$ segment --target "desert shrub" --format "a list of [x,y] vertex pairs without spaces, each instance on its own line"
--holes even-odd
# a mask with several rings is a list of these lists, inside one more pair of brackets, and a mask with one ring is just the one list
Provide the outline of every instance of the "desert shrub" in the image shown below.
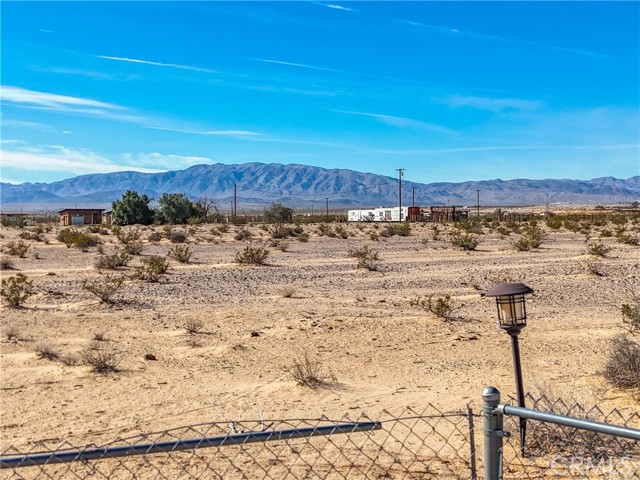
[[240,228],[236,233],[234,236],[234,239],[239,241],[243,240],[247,240],[251,239],[252,235],[250,231],[244,228]]
[[299,242],[306,243],[309,241],[309,234],[305,233],[299,233],[296,238]]
[[15,270],[15,265],[14,261],[10,258],[3,256],[0,259],[0,270]]
[[72,247],[84,250],[88,249],[90,247],[95,246],[99,243],[99,239],[86,232],[83,232],[77,229],[67,228],[59,231],[56,237],[57,240],[65,244],[68,248]]
[[451,244],[454,246],[459,247],[466,251],[471,251],[476,249],[479,243],[479,239],[478,236],[467,232],[462,232],[458,230],[455,230],[450,233]]
[[104,333],[100,332],[95,332],[92,338],[92,340],[98,342],[102,342],[107,341],[107,339]]
[[330,230],[330,226],[326,224],[322,223],[320,224],[319,224],[317,228],[317,232],[319,236],[324,236],[328,234]]
[[631,303],[623,304],[620,308],[622,316],[622,322],[621,327],[628,332],[632,334],[640,332],[640,302]]
[[640,245],[640,238],[631,234],[627,233],[626,229],[623,227],[619,227],[616,232],[616,238],[619,243],[635,246]]
[[203,224],[202,218],[196,216],[192,216],[187,219],[187,224],[192,226],[201,224],[202,222]]
[[375,263],[379,258],[379,253],[365,245],[365,246],[358,248],[351,249],[347,252],[349,256],[357,259],[357,268],[365,268],[371,271],[378,269]]
[[99,269],[115,269],[126,266],[130,260],[130,256],[128,252],[124,251],[119,251],[117,248],[114,253],[109,255],[103,255],[97,258],[95,262],[94,261],[94,266]]
[[38,359],[56,360],[59,358],[59,354],[50,344],[46,343],[42,343],[35,346],[35,352]]
[[152,232],[148,235],[147,240],[150,242],[157,242],[161,241],[162,237],[162,235],[158,232],[154,232],[156,231]]
[[290,374],[299,385],[308,387],[315,390],[321,388],[326,388],[336,381],[332,373],[324,368],[321,362],[310,358],[308,352],[305,352],[302,358],[295,358],[291,366],[285,368],[286,372]]
[[123,251],[130,255],[140,255],[144,248],[144,246],[140,239],[141,237],[141,233],[139,229],[135,227],[135,229],[126,230],[122,229],[117,235],[118,240],[123,244]]
[[289,243],[285,240],[279,239],[273,239],[273,238],[267,241],[270,247],[276,248],[283,252],[287,251],[289,247]]
[[381,237],[390,237],[395,235],[400,236],[406,236],[410,235],[411,231],[411,225],[406,222],[401,222],[403,223],[391,224],[386,225],[380,232]]
[[21,232],[18,236],[23,239],[25,240],[38,241],[43,241],[43,237],[41,236],[42,232],[40,232],[36,231],[34,232],[26,230]]
[[469,233],[473,233],[479,235],[483,233],[482,226],[480,222],[476,219],[470,219],[466,220],[463,220],[458,223],[458,228],[459,228]]
[[219,232],[222,233],[226,233],[228,232],[230,227],[229,226],[228,224],[220,224],[218,227]]
[[611,215],[609,219],[611,223],[615,224],[616,225],[623,225],[627,223],[627,218],[625,215],[619,214],[613,214],[615,215]]
[[167,256],[181,263],[189,263],[190,260],[193,253],[190,247],[186,245],[175,245],[167,252]]
[[603,238],[608,238],[613,236],[613,232],[610,230],[605,228],[601,230],[599,236]]
[[187,332],[191,335],[193,335],[200,332],[204,326],[203,322],[201,320],[193,319],[188,319],[185,323],[184,327]]
[[591,255],[597,256],[604,257],[612,250],[612,247],[604,245],[602,242],[593,243],[587,244],[587,253]]
[[563,222],[562,219],[555,217],[551,217],[546,220],[546,225],[551,229],[555,230],[559,230],[562,226]]
[[125,278],[124,276],[110,275],[102,275],[93,279],[89,278],[84,278],[81,283],[82,288],[99,298],[101,302],[111,305],[118,302],[116,295],[124,286]]
[[297,287],[293,285],[285,285],[285,286],[281,288],[280,293],[281,297],[286,298],[292,298],[297,291]]
[[525,225],[522,230],[522,237],[512,244],[518,251],[528,251],[535,248],[539,248],[543,241],[544,235],[542,231],[535,220]]
[[59,356],[59,359],[62,364],[66,366],[75,366],[79,364],[80,363],[80,359],[78,355],[70,353],[66,353],[68,354],[63,354]]
[[20,258],[25,258],[30,246],[22,241],[16,242],[10,242],[6,245],[7,251],[10,255],[17,256]]
[[27,277],[23,274],[19,273],[16,275],[1,280],[0,297],[9,305],[13,307],[20,307],[28,298],[34,294],[32,286],[32,281],[27,279]]
[[348,238],[348,233],[344,227],[340,225],[336,225],[334,229],[335,236],[339,238],[345,239]]
[[585,264],[586,270],[587,268],[588,273],[592,274],[592,275],[601,277],[605,276],[605,273],[603,272],[600,264],[596,262],[587,261]]
[[245,249],[236,253],[235,260],[237,263],[246,264],[261,265],[265,264],[267,258],[269,254],[269,250],[261,247],[255,247],[248,245]]
[[379,239],[379,233],[376,231],[372,231],[369,236],[372,241],[378,241]]
[[440,229],[438,225],[437,224],[433,224],[431,227],[432,232],[431,235],[433,240],[435,241],[439,240],[440,236]]
[[565,229],[566,229],[574,233],[576,233],[580,231],[581,227],[579,223],[575,221],[569,220],[564,220],[563,224]]
[[439,295],[431,294],[426,297],[419,297],[410,301],[410,305],[424,309],[446,321],[454,319],[454,311],[456,310],[452,303],[451,296],[447,294],[445,295]]
[[498,233],[503,236],[508,236],[511,234],[511,230],[505,226],[501,225],[497,227],[497,229]]
[[154,255],[143,259],[141,264],[134,269],[133,278],[144,281],[151,282],[158,282],[161,274],[165,273],[169,267],[168,261],[162,257]]
[[119,359],[114,352],[106,352],[98,350],[87,349],[81,353],[81,360],[83,364],[90,366],[92,371],[103,375],[118,372]]
[[9,326],[11,327],[7,327],[4,331],[4,335],[6,339],[10,341],[13,340],[18,340],[20,337],[20,333],[17,327],[13,326]]
[[625,335],[619,334],[611,339],[610,349],[604,371],[604,375],[607,380],[615,386],[621,388],[631,388],[635,389],[640,388],[640,344]]
[[168,239],[173,243],[182,243],[186,242],[187,238],[187,236],[185,232],[181,231],[173,231],[168,235]]

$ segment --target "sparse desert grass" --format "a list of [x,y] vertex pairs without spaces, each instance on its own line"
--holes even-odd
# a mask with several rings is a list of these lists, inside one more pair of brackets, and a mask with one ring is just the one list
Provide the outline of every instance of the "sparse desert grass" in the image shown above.
[[28,298],[34,294],[32,282],[23,273],[19,273],[16,275],[1,280],[0,297],[9,305],[13,307],[20,307]]
[[612,247],[605,245],[601,242],[596,242],[587,244],[587,253],[591,255],[602,257],[607,257],[605,256],[612,251]]
[[640,388],[640,343],[622,334],[618,334],[611,339],[609,355],[605,366],[604,377],[612,384],[617,387],[622,388],[636,389]]
[[189,319],[185,322],[184,326],[185,330],[191,335],[197,334],[198,333],[204,328],[204,324],[201,320],[195,319]]
[[42,359],[51,360],[56,360],[60,357],[58,351],[53,348],[49,343],[40,343],[35,346],[35,351],[37,358]]
[[425,297],[419,297],[410,301],[410,305],[421,308],[433,314],[446,321],[451,320],[455,318],[454,313],[456,309],[453,304],[451,297],[449,294],[441,295],[431,294]]
[[18,340],[20,337],[20,333],[19,329],[15,326],[11,326],[7,327],[3,330],[4,336],[7,340],[11,341],[12,340]]
[[291,365],[285,368],[285,369],[299,385],[308,387],[315,390],[328,387],[336,381],[335,376],[323,365],[321,361],[310,357],[309,353],[305,351],[302,357],[294,359]]
[[108,352],[99,350],[87,349],[81,353],[81,361],[82,363],[91,367],[91,371],[102,375],[106,375],[111,373],[115,373],[119,371],[118,367],[120,362],[118,356],[115,352]]

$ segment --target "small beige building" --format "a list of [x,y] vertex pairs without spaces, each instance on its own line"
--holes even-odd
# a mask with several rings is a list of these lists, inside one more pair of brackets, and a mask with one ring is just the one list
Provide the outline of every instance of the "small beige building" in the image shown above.
[[98,225],[102,223],[103,219],[103,213],[104,209],[66,209],[59,211],[60,223],[65,226],[80,225]]

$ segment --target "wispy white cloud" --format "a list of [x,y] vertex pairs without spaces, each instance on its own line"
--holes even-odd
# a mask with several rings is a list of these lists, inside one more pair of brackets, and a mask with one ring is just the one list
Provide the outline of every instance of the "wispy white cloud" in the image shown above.
[[107,60],[124,62],[148,65],[178,69],[199,72],[203,73],[218,74],[223,73],[218,71],[206,68],[192,66],[179,64],[158,62],[154,61],[145,60],[129,58],[125,57],[121,57],[98,55],[93,55],[94,57]]
[[47,125],[41,123],[29,121],[10,119],[1,118],[0,122],[3,128],[9,127],[12,128],[26,128],[39,129],[43,130],[49,128]]
[[473,40],[481,40],[505,43],[516,45],[523,45],[537,48],[560,51],[590,57],[594,59],[600,59],[609,58],[609,56],[595,52],[579,49],[558,46],[523,40],[512,39],[494,35],[461,30],[447,26],[427,24],[410,20],[402,19],[394,21],[415,27],[425,28],[437,33],[448,35],[464,36]]
[[433,98],[433,100],[447,105],[453,108],[467,107],[496,112],[504,110],[536,110],[544,106],[543,102],[535,100],[530,100],[515,98],[499,98],[487,97],[469,96],[451,95],[440,98]]
[[198,135],[217,136],[260,136],[265,134],[257,132],[242,130],[196,130],[177,128],[169,127],[151,126],[146,127],[157,130],[171,131],[181,133],[185,133]]
[[317,66],[306,64],[291,62],[268,59],[258,58],[253,58],[254,60],[265,63],[275,64],[303,68],[322,71],[341,73],[349,73],[343,71],[329,68],[325,67]]
[[125,110],[125,107],[95,100],[61,95],[43,92],[24,89],[19,87],[7,86],[0,86],[0,100],[7,102],[21,104],[26,104],[57,109],[62,109],[70,107],[90,107],[114,110]]
[[419,128],[445,134],[456,134],[457,132],[444,126],[411,118],[374,113],[343,110],[331,110],[338,113],[368,117],[373,118],[383,123],[397,127],[408,128]]
[[130,170],[148,173],[154,173],[165,170],[159,169],[153,169],[131,165],[124,165],[116,163],[88,149],[76,149],[59,146],[42,146],[17,149],[7,149],[3,146],[0,151],[4,168],[10,168],[22,170],[53,172],[68,172],[75,175],[94,173],[108,173],[126,170]]
[[351,11],[355,11],[354,9],[345,7],[341,5],[335,4],[324,4],[327,8],[336,9],[334,10]]
[[116,79],[116,77],[99,71],[82,69],[78,68],[54,67],[48,67],[32,66],[31,69],[38,72],[53,73],[61,74],[70,75],[82,76],[95,79],[106,80],[111,80]]

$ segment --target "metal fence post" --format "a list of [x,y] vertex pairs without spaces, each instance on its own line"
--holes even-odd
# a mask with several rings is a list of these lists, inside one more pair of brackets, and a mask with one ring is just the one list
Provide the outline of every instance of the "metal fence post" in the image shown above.
[[500,393],[498,389],[494,387],[487,387],[482,391],[483,403],[483,407],[484,453],[484,468],[485,480],[500,480],[502,477],[502,454],[503,432],[503,415],[496,410],[500,402]]

